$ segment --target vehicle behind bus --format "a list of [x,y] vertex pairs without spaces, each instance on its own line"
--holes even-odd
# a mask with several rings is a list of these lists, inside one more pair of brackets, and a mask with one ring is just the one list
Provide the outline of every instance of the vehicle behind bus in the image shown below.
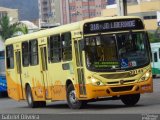
[[0,91],[1,95],[6,94],[7,90],[7,86],[5,72],[5,62],[4,51],[0,51]]
[[152,58],[152,71],[153,77],[155,77],[159,75],[160,75],[160,43],[151,43]]
[[8,93],[10,97],[16,100],[22,100],[27,99],[29,107],[41,107],[46,105],[46,100],[54,101],[61,100],[67,100],[69,107],[75,109],[81,108],[89,102],[103,100],[116,100],[121,99],[125,105],[133,106],[140,100],[140,94],[151,92],[153,91],[152,75],[151,68],[151,50],[148,38],[148,35],[144,27],[144,25],[141,19],[137,17],[131,17],[113,17],[109,18],[105,17],[100,17],[86,20],[62,26],[41,31],[22,36],[9,39],[5,41],[6,49],[6,73],[7,77]]

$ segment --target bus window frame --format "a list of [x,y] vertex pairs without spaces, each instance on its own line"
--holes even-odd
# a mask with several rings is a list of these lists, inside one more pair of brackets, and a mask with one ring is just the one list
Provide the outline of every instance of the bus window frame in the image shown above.
[[[29,56],[30,62],[30,66],[34,66],[39,65],[39,57],[38,44],[38,40],[36,39],[32,39],[34,40],[30,40],[29,43],[29,48],[30,58]],[[31,49],[31,42],[34,42],[32,41],[36,41],[36,52],[32,52]],[[36,53],[37,57],[37,61],[36,64],[32,64],[32,58]]]
[[[14,48],[13,44],[8,45],[6,47],[6,68],[9,69],[14,69],[15,65],[14,64]],[[13,63],[12,67],[8,67],[8,59],[9,57],[9,61],[11,58],[13,57],[12,61],[13,59],[12,63]],[[11,56],[8,57],[8,55],[7,51],[8,53],[7,47],[11,47],[12,47]],[[10,49],[11,48],[9,48],[9,49]],[[10,66],[11,66],[11,65],[10,64]]]
[[[83,36],[85,44],[86,44],[86,42],[85,38],[88,37],[102,35],[115,35],[116,36],[118,34],[128,33],[129,35],[130,31],[129,29],[129,31],[115,32],[117,31],[113,32],[111,32],[105,33],[107,32],[103,32],[100,34],[101,33],[88,34],[84,34]],[[87,69],[94,72],[114,72],[118,70],[123,70],[127,71],[133,69],[135,69],[140,68],[138,67],[131,68],[117,69],[110,69],[106,70],[108,69],[102,70],[100,70],[98,71],[94,69],[90,69],[87,65],[86,67]],[[147,35],[146,32],[146,30],[132,30],[132,34],[135,33],[142,33],[146,34],[145,37],[146,41],[145,45],[146,43],[146,47],[149,43],[147,42],[149,42],[148,35],[147,37],[148,33]],[[148,62],[145,64],[139,67],[143,67],[148,66],[151,61],[150,56],[151,56],[149,52],[150,51],[151,53],[151,49],[149,47],[151,46],[147,47],[148,53],[147,51],[148,58]],[[87,63],[86,57],[85,60]],[[117,37],[114,38],[117,39]],[[87,64],[86,62],[85,64]],[[86,45],[85,46],[86,48]]]
[[[28,67],[30,65],[30,49],[29,48],[30,48],[30,45],[28,41],[24,41],[24,42],[23,41],[21,45],[22,46],[22,65],[23,65],[23,67]],[[23,45],[24,43],[27,43],[28,46],[27,47],[28,47],[28,52],[27,53],[25,53],[25,55],[24,55],[24,49],[23,49]],[[28,56],[28,64],[26,65],[24,64],[24,61],[23,58],[26,59],[25,56]],[[27,54],[27,55],[26,55]]]
[[[71,61],[73,57],[73,53],[72,52],[73,51],[72,48],[72,36],[71,31],[66,32],[62,33],[61,34],[61,43],[62,51],[61,49],[62,53],[62,61],[65,61],[63,62],[67,61]],[[62,36],[65,34],[66,34],[69,33],[70,35],[70,46],[65,46],[64,48],[63,41],[64,41]],[[64,59],[64,49],[66,49],[67,48],[71,48],[70,51],[71,49],[70,53],[71,52],[71,58],[67,59]]]
[[154,52],[153,56],[154,54],[154,62],[158,62],[158,53],[156,52]]
[[[51,63],[49,62],[53,63],[56,63],[61,62],[62,54],[61,56],[62,51],[61,38],[60,34],[57,34],[53,35],[49,37],[48,38],[47,42],[48,40],[48,46],[49,50],[48,48],[48,56],[49,54],[48,58],[49,56],[48,62]],[[58,55],[59,55],[59,60],[55,61],[57,60],[52,59],[52,57],[53,57],[55,52],[53,51],[59,49],[59,51],[60,51]],[[54,39],[52,39],[50,38],[54,38],[55,37],[59,37],[58,42],[59,40],[60,46],[58,47],[56,46],[55,48],[54,43]],[[52,43],[54,47],[52,49],[51,47],[51,43]],[[51,41],[53,40],[53,44]]]
[[158,48],[159,56],[159,60],[160,58],[160,48]]

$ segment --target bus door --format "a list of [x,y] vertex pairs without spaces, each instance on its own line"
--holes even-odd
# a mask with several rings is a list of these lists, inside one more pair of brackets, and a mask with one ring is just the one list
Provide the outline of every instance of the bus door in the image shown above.
[[19,99],[24,99],[23,92],[22,80],[21,73],[22,75],[22,70],[21,66],[22,68],[21,63],[21,54],[20,50],[16,50],[15,53],[16,65],[17,79],[17,80],[19,84],[20,85],[18,89],[20,90],[18,90],[19,92]]
[[51,88],[49,88],[49,83],[50,85],[48,78],[48,62],[47,57],[48,59],[47,54],[47,45],[43,45],[41,46],[40,47],[40,52],[41,58],[40,56],[41,62],[41,71],[43,82],[44,82],[45,92],[46,99],[50,99],[51,97]]
[[80,43],[81,43],[81,40],[80,39],[76,39],[74,42],[75,51],[76,63],[76,68],[77,76],[76,77],[78,78],[76,78],[78,81],[77,80],[78,84],[79,95],[81,95],[78,97],[85,97],[86,95],[86,90],[85,83],[84,74],[83,61],[82,60],[83,56],[82,52],[83,54],[82,49],[82,47]]

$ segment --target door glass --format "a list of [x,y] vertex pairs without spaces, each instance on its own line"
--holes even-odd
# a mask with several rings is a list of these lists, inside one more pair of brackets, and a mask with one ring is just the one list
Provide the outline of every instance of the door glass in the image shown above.
[[45,71],[48,69],[47,62],[47,56],[46,51],[46,47],[42,47],[40,48],[41,54],[42,66],[42,70]]
[[16,57],[17,69],[17,73],[20,74],[21,72],[21,65],[20,52],[18,52],[20,51],[16,52]]

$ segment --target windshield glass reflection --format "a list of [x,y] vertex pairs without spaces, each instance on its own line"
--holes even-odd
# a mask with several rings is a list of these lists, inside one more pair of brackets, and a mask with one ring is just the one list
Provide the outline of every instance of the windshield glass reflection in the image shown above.
[[116,69],[121,69],[137,67],[143,66],[149,62],[149,59],[147,51],[148,51],[146,43],[146,38],[145,33],[141,32],[136,32],[138,33],[125,33],[110,35],[105,35],[86,37],[85,39],[85,43],[86,63],[88,68],[91,69],[99,70]]

